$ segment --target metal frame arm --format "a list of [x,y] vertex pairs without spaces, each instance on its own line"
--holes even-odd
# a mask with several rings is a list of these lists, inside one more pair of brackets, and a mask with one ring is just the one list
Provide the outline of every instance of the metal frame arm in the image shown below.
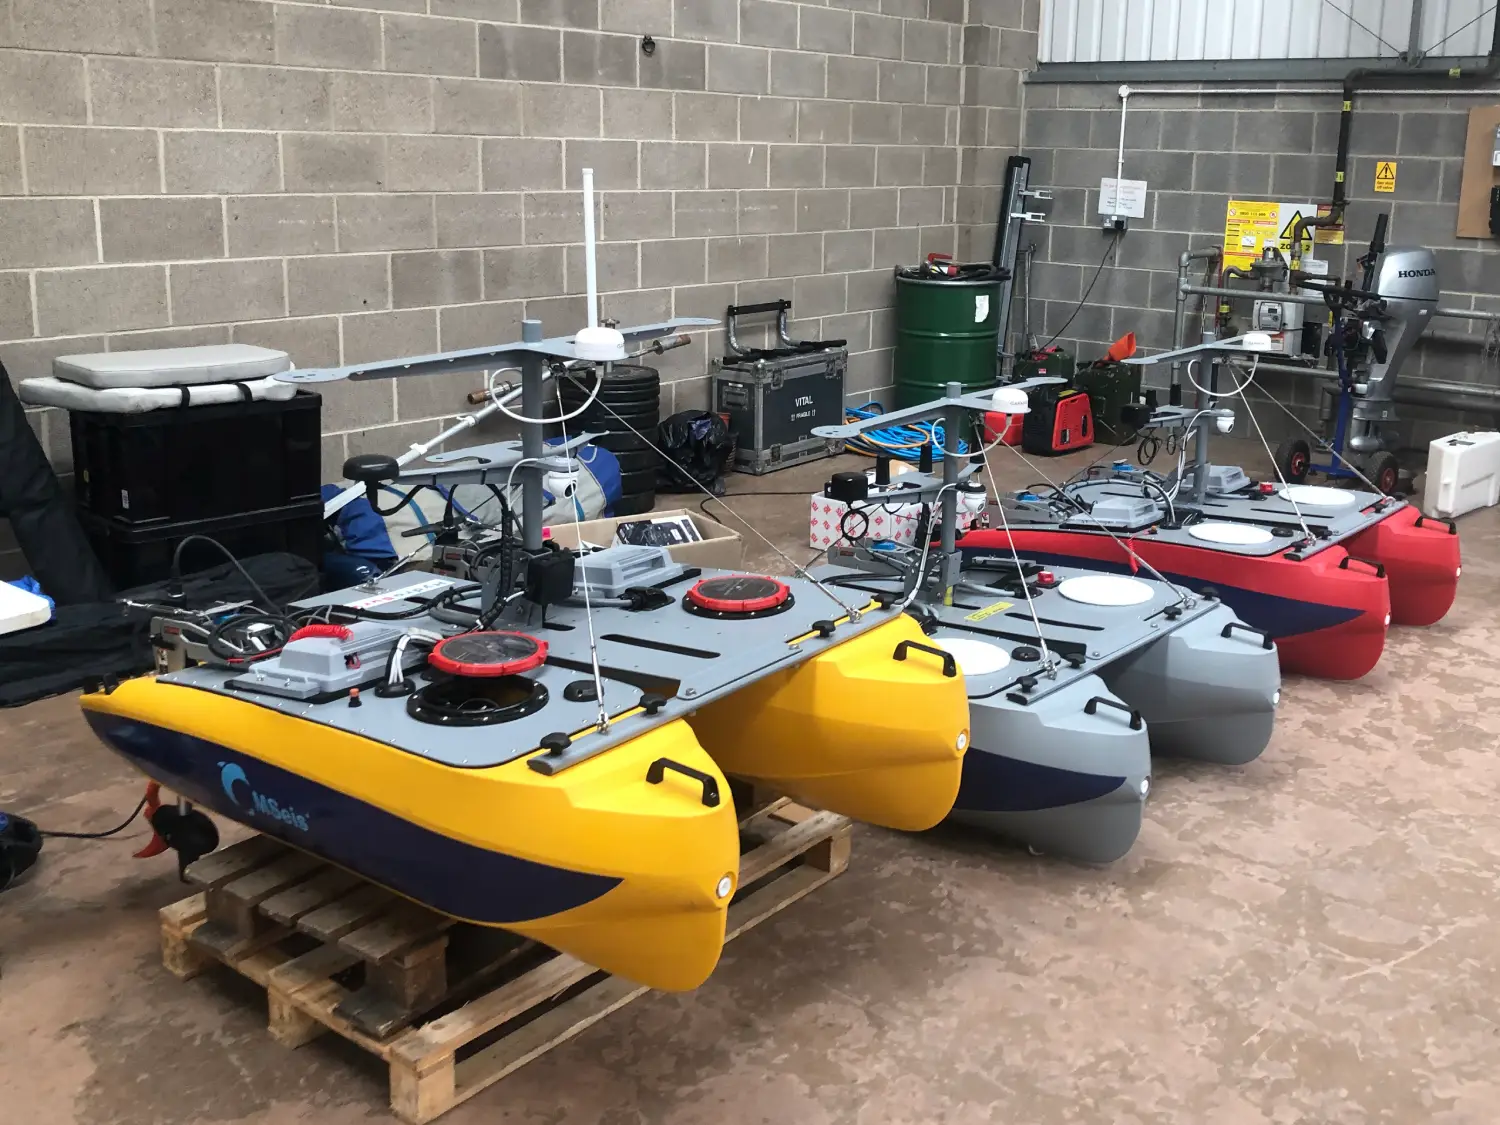
[[[952,407],[982,413],[994,410],[993,389],[986,390],[933,400],[929,402],[841,425],[816,427],[811,431],[814,436],[830,440],[850,440],[869,430],[880,429],[905,422],[937,419]],[[1005,385],[1005,389],[1031,390],[1042,386],[1061,384],[1067,381],[1057,377],[1040,377]]]
[[527,357],[598,362],[624,362],[632,357],[628,345],[673,334],[684,328],[711,327],[720,321],[704,318],[675,318],[663,323],[620,329],[626,343],[616,355],[581,354],[573,336],[554,337],[531,342],[522,341],[474,349],[460,350],[332,368],[293,369],[276,375],[277,380],[297,384],[416,376],[447,372],[520,367]]

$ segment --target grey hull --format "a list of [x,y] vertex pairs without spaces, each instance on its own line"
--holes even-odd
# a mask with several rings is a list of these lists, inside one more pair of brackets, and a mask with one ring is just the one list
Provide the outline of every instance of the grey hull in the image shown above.
[[1262,636],[1243,627],[1229,607],[1220,606],[1211,613],[1194,620],[1160,640],[1102,669],[1099,674],[1112,691],[1140,713],[1147,723],[1152,753],[1226,765],[1241,765],[1256,759],[1270,742],[1280,690],[1279,660],[1275,647],[1266,647]]
[[[1043,853],[1090,863],[1109,863],[1127,853],[1138,835],[1150,782],[1150,746],[1145,726],[1132,718],[1129,707],[1112,695],[1099,677],[1089,675],[1026,704],[1004,692],[971,701],[972,745],[966,756],[960,795],[951,819],[1012,839]],[[970,684],[971,695],[983,695],[982,680]]]
[[1124,786],[1116,793],[1080,804],[1036,811],[992,812],[956,811],[950,820],[1025,845],[1040,854],[1090,864],[1110,864],[1124,857],[1137,839],[1143,819],[1143,802]]

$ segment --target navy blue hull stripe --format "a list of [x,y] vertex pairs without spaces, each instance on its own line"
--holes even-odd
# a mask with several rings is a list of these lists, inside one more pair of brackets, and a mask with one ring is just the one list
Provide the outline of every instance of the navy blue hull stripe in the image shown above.
[[1078,804],[1110,794],[1126,783],[1126,777],[1085,773],[1023,761],[973,747],[965,754],[960,789],[954,810],[987,813],[1032,812]]
[[442,835],[354,797],[207,740],[118,716],[85,712],[88,722],[100,738],[159,782],[195,802],[262,833],[284,840],[441,912],[482,924],[505,925],[540,919],[596,900],[621,882],[617,878],[561,868],[482,848]]
[[[1229,584],[1218,578],[1161,571],[1169,581],[1194,591],[1212,585],[1222,600],[1245,623],[1268,632],[1275,639],[1288,638],[1342,625],[1361,616],[1363,610],[1281,596]],[[1127,563],[1102,561],[1090,557],[1048,553],[1025,550],[1023,556],[1046,565],[1065,566],[1128,575],[1133,573]],[[994,548],[969,548],[972,553],[994,554]]]

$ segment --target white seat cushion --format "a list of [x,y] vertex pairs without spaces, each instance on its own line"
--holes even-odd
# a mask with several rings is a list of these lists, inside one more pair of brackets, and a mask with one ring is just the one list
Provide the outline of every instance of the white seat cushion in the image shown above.
[[[18,388],[18,396],[26,405],[54,407],[75,411],[111,413],[136,413],[187,406],[231,404],[245,400],[239,386],[248,388],[252,401],[282,401],[292,398],[297,392],[296,386],[268,377],[249,382],[227,384],[200,384],[181,389],[174,387],[117,387],[98,389],[51,377],[22,380]],[[185,388],[188,402],[182,401]]]
[[263,379],[289,369],[291,364],[288,354],[282,351],[244,344],[228,344],[178,348],[115,352],[57,357],[53,363],[53,375],[59,379],[98,389],[121,388],[145,388],[220,383]]

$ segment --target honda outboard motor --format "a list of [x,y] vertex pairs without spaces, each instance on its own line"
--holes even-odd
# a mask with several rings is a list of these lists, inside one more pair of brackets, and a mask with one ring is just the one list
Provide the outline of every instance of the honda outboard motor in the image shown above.
[[1353,402],[1353,428],[1349,443],[1352,450],[1367,454],[1383,448],[1381,425],[1396,420],[1393,398],[1394,386],[1401,367],[1430,322],[1441,297],[1435,254],[1428,248],[1402,247],[1387,250],[1382,260],[1375,289],[1386,302],[1383,318],[1367,322],[1365,330],[1369,337],[1371,362],[1365,392]]

